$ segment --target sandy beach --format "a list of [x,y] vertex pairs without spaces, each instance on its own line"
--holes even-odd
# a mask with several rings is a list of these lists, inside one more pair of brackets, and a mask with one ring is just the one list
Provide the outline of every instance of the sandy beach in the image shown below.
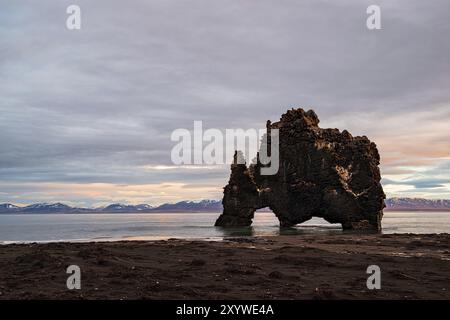
[[[172,239],[165,241],[134,241],[87,243],[12,244],[0,246],[0,299],[450,299],[450,234],[436,235],[354,235],[317,235],[231,238],[221,242],[193,241]],[[81,268],[81,290],[68,290],[66,286],[66,267],[74,264]],[[381,290],[368,290],[366,286],[366,268],[374,264],[381,268]]]

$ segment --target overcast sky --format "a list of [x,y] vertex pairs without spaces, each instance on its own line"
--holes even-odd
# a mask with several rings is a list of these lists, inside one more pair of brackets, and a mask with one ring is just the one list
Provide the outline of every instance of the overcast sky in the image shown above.
[[[193,120],[202,120],[205,128],[263,128],[267,119],[275,121],[290,107],[313,108],[321,120],[321,126],[346,129],[355,135],[366,135],[378,145],[382,159],[383,185],[388,196],[450,198],[450,2],[446,0],[342,1],[259,0],[255,1],[229,0],[74,1],[46,1],[2,0],[0,8],[0,201],[22,204],[59,201],[74,205],[91,206],[113,202],[158,204],[186,199],[220,199],[229,174],[227,167],[172,167],[170,152],[175,143],[169,140],[173,130],[179,128],[193,129]],[[66,27],[66,7],[74,3],[81,7],[82,30],[69,31]],[[381,30],[368,30],[366,9],[371,3],[381,6]]]

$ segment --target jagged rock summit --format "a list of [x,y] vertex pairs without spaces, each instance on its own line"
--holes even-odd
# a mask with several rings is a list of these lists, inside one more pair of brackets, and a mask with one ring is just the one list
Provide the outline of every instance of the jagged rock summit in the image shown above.
[[[215,226],[250,226],[256,209],[269,207],[278,218],[282,227],[289,227],[306,221],[313,217],[320,217],[331,223],[341,223],[344,229],[381,231],[381,221],[383,213],[385,195],[380,182],[381,178],[379,168],[380,158],[376,145],[365,136],[355,138],[346,130],[341,132],[337,129],[323,129],[318,126],[319,120],[314,110],[306,111],[300,108],[289,110],[283,114],[279,122],[272,123],[267,121],[267,133],[274,129],[279,129],[279,171],[273,175],[261,175],[259,155],[256,162],[247,167],[245,163],[236,160],[242,156],[241,152],[236,151],[229,181],[224,189],[223,212],[216,221]],[[267,142],[269,151],[271,141],[268,137]]]

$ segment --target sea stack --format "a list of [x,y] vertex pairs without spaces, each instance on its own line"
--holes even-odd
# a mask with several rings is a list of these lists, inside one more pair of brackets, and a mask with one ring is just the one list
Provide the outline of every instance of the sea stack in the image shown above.
[[[380,231],[383,212],[385,195],[380,183],[381,177],[379,168],[380,158],[376,145],[365,136],[352,136],[347,130],[323,129],[318,126],[319,120],[314,110],[306,111],[300,108],[287,111],[278,122],[272,123],[268,120],[266,125],[268,132],[274,129],[279,129],[279,171],[273,175],[261,175],[261,164],[258,156],[255,163],[248,166],[237,158],[243,157],[240,151],[235,152],[234,162],[231,166],[230,180],[224,189],[223,211],[214,225],[223,227],[236,226],[250,226],[256,209],[269,207],[278,218],[282,227],[289,227],[306,221],[314,217],[320,217],[331,223],[340,223],[344,230],[367,230]],[[267,142],[269,150],[271,141],[268,137]]]

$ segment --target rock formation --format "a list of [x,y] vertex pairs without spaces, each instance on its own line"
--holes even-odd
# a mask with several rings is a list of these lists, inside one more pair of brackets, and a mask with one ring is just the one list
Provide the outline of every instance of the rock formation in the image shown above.
[[[379,167],[380,158],[376,145],[365,136],[355,138],[346,130],[341,132],[337,129],[323,129],[318,126],[319,119],[313,110],[293,109],[283,114],[279,122],[267,122],[267,133],[274,129],[279,129],[279,171],[273,175],[261,175],[261,164],[258,153],[256,162],[247,167],[244,161],[238,161],[243,153],[236,151],[228,184],[224,189],[224,196],[222,202],[224,210],[216,222],[215,226],[250,226],[256,209],[269,207],[278,218],[282,227],[289,227],[306,221],[313,217],[320,217],[331,223],[341,223],[344,229],[380,231],[385,197],[380,181],[381,177]],[[269,150],[271,141],[268,137],[267,142]]]

